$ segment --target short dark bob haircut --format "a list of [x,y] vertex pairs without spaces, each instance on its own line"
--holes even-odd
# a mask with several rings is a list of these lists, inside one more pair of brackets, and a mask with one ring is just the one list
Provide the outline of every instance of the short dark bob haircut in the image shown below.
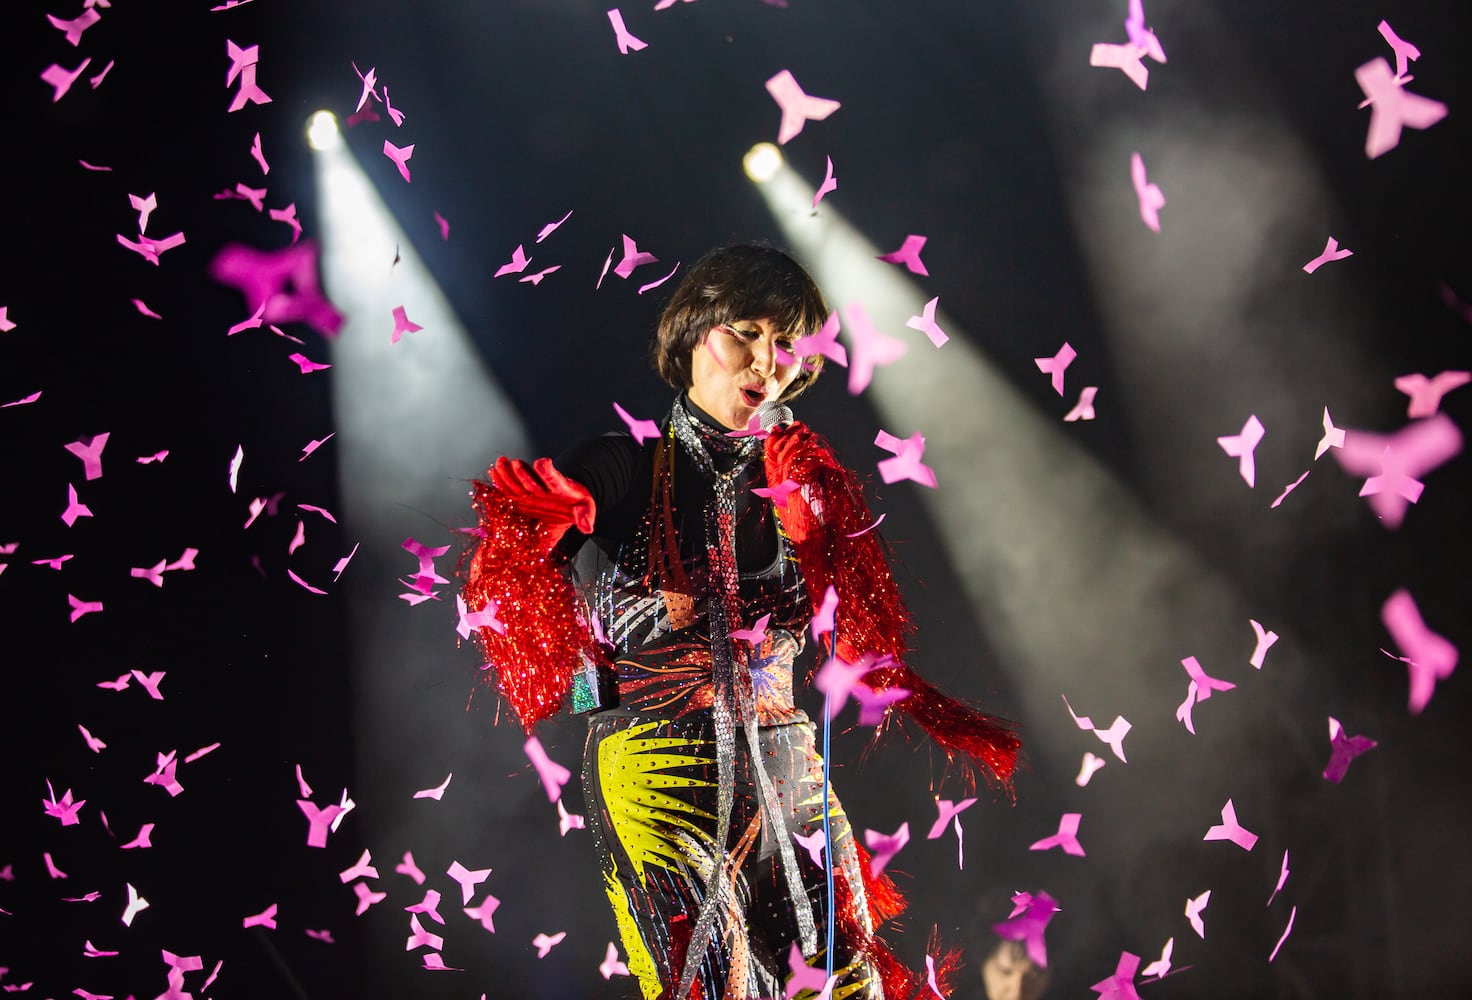
[[[766,320],[793,339],[819,331],[829,312],[816,283],[790,255],[774,247],[757,244],[741,244],[714,249],[692,266],[663,309],[651,353],[652,364],[664,380],[677,389],[689,389],[692,382],[691,357],[712,328],[739,320]],[[796,397],[815,381],[821,371],[823,356],[815,355],[804,359],[804,366],[781,398],[783,402]]]

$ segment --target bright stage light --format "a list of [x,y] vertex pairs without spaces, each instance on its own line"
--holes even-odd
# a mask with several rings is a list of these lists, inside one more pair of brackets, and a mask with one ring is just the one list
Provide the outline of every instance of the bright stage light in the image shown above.
[[761,142],[750,148],[743,158],[743,166],[748,177],[756,183],[761,184],[771,180],[782,167],[785,161],[779,148],[772,143]]
[[307,134],[308,142],[314,150],[323,151],[337,148],[341,143],[341,134],[334,114],[326,110],[319,110],[308,119]]

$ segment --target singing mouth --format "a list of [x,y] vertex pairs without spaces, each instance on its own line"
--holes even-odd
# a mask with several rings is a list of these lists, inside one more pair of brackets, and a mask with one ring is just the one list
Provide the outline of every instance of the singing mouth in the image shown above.
[[759,387],[747,386],[743,386],[740,390],[740,394],[747,405],[754,408],[760,405],[766,398],[766,394],[764,390]]

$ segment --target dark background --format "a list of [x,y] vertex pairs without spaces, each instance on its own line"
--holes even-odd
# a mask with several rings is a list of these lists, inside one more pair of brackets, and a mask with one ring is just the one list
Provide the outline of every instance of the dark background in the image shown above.
[[[321,229],[303,123],[320,106],[347,116],[360,90],[350,65],[375,66],[408,120],[359,124],[346,139],[516,407],[536,455],[611,428],[610,400],[652,417],[670,395],[642,362],[660,302],[621,281],[593,290],[606,251],[626,232],[669,265],[725,241],[784,238],[738,163],[752,142],[774,139],[779,116],[762,83],[785,66],[809,92],[844,102],[785,148],[790,165],[815,184],[831,155],[841,184],[826,204],[884,250],[926,233],[927,288],[982,353],[1043,412],[1060,412],[1031,359],[1074,344],[1069,386],[1100,385],[1100,419],[1068,430],[1173,535],[1284,634],[1262,673],[1223,669],[1240,687],[1211,706],[1234,735],[1187,742],[1173,719],[1132,718],[1147,753],[1108,767],[1082,793],[1046,753],[1019,780],[1016,806],[993,796],[966,813],[966,869],[955,872],[951,840],[926,843],[931,794],[959,795],[925,747],[894,738],[861,764],[864,732],[835,741],[835,779],[856,827],[890,831],[907,819],[916,838],[894,863],[912,897],[899,951],[919,966],[931,925],[979,958],[1014,889],[1048,889],[1064,906],[1048,932],[1054,996],[1084,996],[1126,950],[1152,960],[1170,935],[1185,971],[1141,992],[1157,997],[1459,996],[1472,987],[1463,904],[1469,889],[1464,676],[1443,683],[1423,715],[1412,718],[1377,610],[1392,589],[1409,586],[1431,628],[1466,646],[1466,461],[1435,471],[1400,532],[1385,532],[1328,458],[1278,512],[1264,510],[1275,489],[1296,477],[1326,399],[1340,424],[1389,432],[1405,422],[1391,375],[1467,367],[1469,327],[1447,298],[1468,297],[1465,16],[1440,3],[1153,4],[1146,12],[1170,55],[1145,93],[1087,61],[1090,41],[1123,41],[1124,5],[710,1],[622,12],[649,49],[621,57],[601,5],[578,2],[254,3],[221,13],[205,2],[113,5],[73,50],[33,4],[6,5],[0,35],[7,142],[0,302],[18,328],[0,335],[0,402],[44,390],[38,403],[0,410],[0,543],[19,542],[0,577],[3,760],[0,835],[0,983],[34,981],[33,994],[155,995],[165,988],[159,949],[225,963],[210,996],[621,996],[595,969],[614,930],[583,833],[563,838],[494,696],[471,695],[479,660],[456,645],[450,608],[396,601],[413,561],[395,549],[404,534],[438,546],[456,540],[443,518],[404,508],[392,538],[360,539],[294,507],[343,503],[331,444],[299,464],[300,448],[332,428],[332,372],[301,377],[285,354],[328,355],[320,335],[295,324],[303,349],[258,330],[224,337],[250,310],[206,271],[222,244],[284,247],[286,227],[213,194],[242,180],[298,207],[308,239]],[[1107,136],[1136,149],[1150,127],[1199,135],[1238,128],[1242,163],[1275,164],[1274,130],[1286,129],[1313,170],[1313,192],[1251,280],[1262,299],[1206,342],[1183,327],[1171,348],[1124,347],[1090,250],[1102,239],[1146,269],[1171,267],[1138,223],[1125,165],[1110,182],[1120,224],[1104,238],[1077,193],[1097,190],[1080,151]],[[1017,717],[1032,744],[1103,751],[1063,713],[1023,715],[1017,677],[972,614],[914,483],[877,490],[921,626],[919,665],[946,685]],[[349,597],[376,616],[438,622],[395,698],[438,713],[440,750],[421,755],[422,734],[360,731]],[[1369,162],[1353,68],[1389,51],[1375,31],[1382,15],[1423,51],[1408,89],[1448,103],[1448,119]],[[1173,174],[1163,160],[1164,230],[1195,222],[1209,263],[1215,225],[1262,209],[1227,161]],[[1252,494],[1211,440],[1266,404],[1222,355],[1236,346],[1300,391],[1297,427],[1268,423]],[[422,889],[389,870],[408,849],[444,896],[446,973],[430,974],[398,944]],[[856,468],[868,468],[878,417],[829,376],[802,405]],[[347,788],[359,805],[322,851],[306,848],[293,768],[300,763],[320,805]],[[545,262],[564,264],[539,287],[490,278],[512,249],[573,208]],[[260,46],[259,82],[274,102],[227,115],[225,38]],[[1322,781],[1327,714],[1380,741],[1338,787]],[[159,193],[149,235],[188,234],[156,269],[114,241],[135,231],[126,194]],[[483,888],[502,899],[494,937],[463,917],[445,867],[495,868]],[[389,898],[360,918],[336,874],[370,848]],[[1252,854],[1198,840],[1228,795],[1262,840]],[[1083,811],[1087,859],[1027,852],[1064,811]],[[218,743],[220,750],[180,769],[180,797],[143,783],[158,753]],[[198,569],[156,589],[126,573],[188,547],[199,548]],[[95,91],[82,79],[54,105],[42,69],[118,60]],[[87,484],[63,444],[110,430],[102,479]],[[167,671],[164,702],[94,686],[132,669]],[[48,781],[87,800],[80,826],[61,828],[38,807]],[[1159,419],[1146,427],[1111,418],[1107,400],[1147,391]],[[294,569],[330,593],[318,598],[287,579],[285,550],[299,515],[312,518]],[[560,719],[540,736],[571,767],[581,755],[577,720]],[[1213,888],[1204,943],[1180,918],[1182,899]],[[384,138],[417,143],[408,186],[378,150]],[[1078,649],[1078,686],[1108,691],[1112,666]],[[390,555],[349,566],[339,591],[329,568],[359,540]],[[1302,275],[1330,231],[1357,256]],[[58,521],[70,481],[96,516],[69,529]],[[249,498],[280,492],[280,511],[241,531]],[[119,923],[128,882],[152,902],[129,929]],[[1187,193],[1201,179],[1229,196],[1196,215]],[[69,625],[66,594],[105,602],[105,611]],[[277,930],[241,929],[242,918],[279,903]],[[224,486],[236,444],[248,455],[239,495]],[[1286,848],[1294,871],[1278,900],[1264,909]],[[539,962],[530,939],[560,929],[568,939]],[[156,823],[153,849],[119,851],[144,822]],[[273,170],[264,181],[247,152],[258,130]],[[1293,905],[1297,924],[1276,963],[1266,961]],[[1160,295],[1190,299],[1190,283],[1172,271]],[[456,772],[442,802],[410,796]],[[1466,389],[1443,407],[1460,426],[1469,415]],[[1007,455],[977,454],[981,469],[1005,476]],[[955,996],[980,996],[974,962]],[[91,754],[78,723],[110,744]],[[84,939],[119,957],[83,959]],[[56,572],[31,560],[76,553]],[[1325,386],[1357,386],[1341,408]],[[1311,350],[1341,324],[1343,344]],[[43,850],[70,876],[47,878]],[[131,460],[167,448],[161,465]],[[140,317],[133,296],[165,317]]]

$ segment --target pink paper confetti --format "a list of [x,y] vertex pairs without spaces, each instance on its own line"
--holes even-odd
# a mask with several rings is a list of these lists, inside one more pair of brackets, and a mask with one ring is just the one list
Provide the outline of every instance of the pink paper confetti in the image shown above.
[[347,884],[359,878],[366,879],[376,879],[380,877],[378,872],[371,862],[371,852],[365,848],[356,863],[347,869],[339,873],[340,883]]
[[79,810],[85,805],[86,800],[74,800],[72,791],[69,787],[58,801],[51,783],[47,778],[49,799],[43,800],[43,810],[45,815],[57,818],[63,827],[79,824]]
[[291,244],[295,245],[299,239],[302,231],[302,227],[296,215],[297,210],[294,202],[289,204],[283,209],[269,209],[267,214],[274,221],[282,222],[290,226],[292,230]]
[[626,963],[618,960],[618,950],[613,943],[609,941],[603,962],[599,966],[600,975],[607,981],[614,975],[628,976],[629,972]]
[[1371,738],[1361,735],[1350,736],[1336,718],[1329,717],[1329,732],[1331,744],[1331,756],[1322,774],[1324,779],[1337,784],[1342,782],[1352,761],[1358,756],[1376,747],[1379,743]]
[[1306,470],[1294,481],[1286,485],[1282,492],[1271,502],[1270,509],[1275,509],[1280,506],[1289,494],[1305,481],[1309,474],[1310,470]]
[[452,771],[438,786],[417,791],[413,795],[414,799],[430,798],[438,801],[442,799],[443,795],[451,780],[453,773]]
[[1320,267],[1326,263],[1341,260],[1353,255],[1353,251],[1348,249],[1341,249],[1336,239],[1332,235],[1328,238],[1324,251],[1303,266],[1302,270],[1307,273],[1312,274]]
[[1094,67],[1107,68],[1119,68],[1141,91],[1147,88],[1149,72],[1142,62],[1142,57],[1146,54],[1146,50],[1133,44],[1094,43],[1090,49],[1090,65]]
[[1428,419],[1414,422],[1389,437],[1361,432],[1346,432],[1345,445],[1335,455],[1341,466],[1351,473],[1370,476],[1361,487],[1360,496],[1370,497],[1371,506],[1389,529],[1398,528],[1404,517],[1407,504],[1417,502],[1425,486],[1418,478],[1460,453],[1462,442],[1461,433],[1445,414],[1438,414]]
[[824,120],[841,107],[839,101],[809,96],[803,91],[789,70],[783,69],[766,81],[765,87],[778,105],[781,112],[778,143],[784,145],[801,132],[807,122]]
[[58,102],[69,90],[78,77],[85,71],[92,60],[88,57],[74,70],[67,70],[56,64],[49,65],[40,75],[42,80],[53,88],[53,103]]
[[924,235],[908,234],[899,248],[886,254],[877,255],[877,259],[890,263],[903,264],[911,273],[922,276],[928,276],[928,272],[920,256],[927,239]]
[[85,169],[96,172],[111,172],[113,168],[103,165],[97,165],[79,158],[78,163]]
[[1266,905],[1270,906],[1276,896],[1284,886],[1290,874],[1289,861],[1289,853],[1286,849],[1281,860],[1279,877]]
[[423,885],[427,878],[415,863],[412,853],[406,851],[401,862],[395,868],[396,873],[405,875],[414,880],[416,884]]
[[1236,684],[1208,676],[1195,656],[1190,656],[1180,661],[1189,678],[1197,685],[1197,700],[1203,702],[1211,697],[1212,691],[1226,691],[1234,689]]
[[102,69],[88,80],[90,86],[94,91],[99,87],[114,67],[116,61],[110,60]]
[[565,222],[574,213],[570,209],[564,216],[554,222],[551,222],[545,225],[539,230],[535,239],[536,243],[540,244]]
[[635,241],[626,234],[622,234],[622,256],[619,262],[613,269],[613,273],[624,279],[628,279],[636,268],[644,265],[658,262],[658,258],[652,254],[638,250]]
[[1146,966],[1141,975],[1145,977],[1162,978],[1170,971],[1172,965],[1173,941],[1173,936],[1166,943],[1161,952],[1160,958]]
[[1276,632],[1266,629],[1257,621],[1249,619],[1249,623],[1253,630],[1256,637],[1256,643],[1252,654],[1249,660],[1250,665],[1257,669],[1261,669],[1266,653],[1279,638]]
[[464,908],[466,915],[481,923],[484,929],[491,933],[495,933],[493,917],[500,904],[500,900],[496,897],[488,894],[485,899],[479,907]]
[[1117,758],[1123,762],[1127,762],[1123,748],[1123,741],[1132,728],[1131,723],[1121,716],[1117,716],[1112,724],[1106,729],[1094,729],[1093,733],[1099,740],[1109,747]]
[[1124,23],[1125,28],[1131,43],[1157,62],[1166,63],[1167,59],[1162,47],[1153,30],[1146,27],[1144,17],[1142,0],[1129,0],[1127,18]]
[[227,89],[238,75],[240,79],[240,87],[226,111],[233,112],[243,109],[247,103],[263,105],[271,102],[271,98],[257,86],[256,78],[259,55],[259,46],[255,45],[244,48],[239,47],[227,38],[227,54],[231,60],[231,65],[228,71],[226,84]]
[[810,966],[804,957],[798,943],[792,942],[787,959],[789,975],[783,996],[789,1000],[805,990],[816,992],[823,990],[827,981],[824,968]]
[[1377,158],[1398,145],[1404,126],[1424,130],[1442,120],[1447,115],[1447,106],[1440,102],[1406,91],[1384,58],[1378,57],[1361,65],[1355,72],[1355,77],[1371,109],[1371,118],[1367,134],[1365,149],[1368,158]]
[[94,516],[92,512],[88,506],[79,502],[79,498],[74,485],[68,483],[68,505],[60,517],[68,527],[72,527],[77,520],[83,517],[90,517]]
[[1022,893],[1014,897],[1015,908],[1009,920],[993,925],[992,929],[998,935],[1007,940],[1025,943],[1028,958],[1035,964],[1046,969],[1047,963],[1046,943],[1044,935],[1047,925],[1060,908],[1056,900],[1043,890],[1035,895]]
[[312,439],[302,450],[302,454],[298,460],[299,462],[303,461],[334,436],[336,432],[332,432],[321,439]]
[[1188,899],[1185,908],[1185,914],[1192,928],[1200,938],[1204,939],[1204,922],[1201,917],[1208,903],[1210,895],[1209,889],[1193,899]]
[[741,629],[731,630],[728,634],[730,638],[743,640],[759,647],[766,637],[767,627],[771,617],[770,613],[760,616],[751,629]]
[[1407,416],[1413,419],[1433,416],[1437,413],[1442,399],[1447,393],[1472,381],[1472,371],[1443,371],[1432,377],[1417,373],[1400,376],[1394,380],[1395,388],[1409,396]]
[[563,941],[566,936],[566,932],[559,932],[550,936],[544,933],[538,933],[532,941],[537,950],[539,959],[545,958],[552,948]]
[[1065,341],[1062,346],[1052,357],[1044,358],[1035,358],[1034,362],[1039,371],[1050,376],[1051,385],[1056,394],[1060,396],[1064,395],[1064,382],[1066,370],[1076,358],[1076,351]]
[[1062,418],[1066,422],[1073,422],[1081,420],[1090,421],[1095,419],[1094,401],[1098,390],[1098,386],[1086,386],[1081,391],[1079,399],[1075,406]]
[[506,625],[496,616],[500,605],[493,599],[488,599],[486,604],[477,612],[470,612],[468,606],[461,595],[457,594],[456,599],[458,618],[456,630],[462,639],[470,639],[473,630],[489,628],[501,635],[505,635]]
[[640,445],[646,440],[656,440],[660,438],[662,433],[654,420],[633,418],[619,403],[613,402],[613,408],[616,414],[628,428],[636,443]]
[[450,229],[450,223],[437,211],[433,211],[433,217],[440,230],[442,241],[447,241]]
[[65,449],[83,462],[86,480],[91,481],[102,477],[101,457],[110,435],[108,431],[87,439],[83,439],[64,445]]
[[300,373],[306,374],[331,368],[331,364],[314,362],[300,353],[294,353],[288,356],[288,360],[292,361],[299,367]]
[[328,829],[333,820],[342,810],[341,806],[331,803],[320,808],[307,799],[300,799],[295,801],[307,819],[310,826],[306,842],[309,847],[326,848]]
[[1410,681],[1408,707],[1411,714],[1420,714],[1429,702],[1437,682],[1449,678],[1456,667],[1459,655],[1456,646],[1427,627],[1409,591],[1401,589],[1393,593],[1382,606],[1381,619],[1402,653],[1401,659],[1407,664]]
[[564,838],[571,829],[585,829],[585,816],[568,812],[560,797],[556,803],[559,819],[559,835]]
[[1317,444],[1314,457],[1315,461],[1331,447],[1338,448],[1343,448],[1345,444],[1345,430],[1335,427],[1326,406],[1323,412],[1322,423],[1325,433]]
[[892,858],[908,843],[910,835],[908,822],[903,822],[894,834],[887,834],[867,828],[864,833],[865,844],[871,853],[869,864],[870,877],[877,879]]
[[387,892],[373,892],[366,882],[357,882],[352,886],[358,899],[356,915],[361,916],[370,907],[380,902],[386,898]]
[[400,174],[406,182],[410,182],[411,178],[408,162],[414,153],[415,144],[410,144],[401,148],[385,139],[383,145],[383,152],[396,166]]
[[1221,812],[1222,824],[1211,826],[1202,840],[1207,841],[1230,840],[1245,851],[1251,851],[1259,837],[1240,825],[1237,819],[1233,801],[1229,798]]
[[161,320],[163,317],[154,311],[142,300],[134,297],[130,301],[141,315],[154,319]]
[[632,51],[638,51],[647,47],[647,43],[634,36],[627,30],[621,13],[618,8],[609,9],[606,13],[615,33],[615,40],[621,54],[628,54]]
[[1239,473],[1250,488],[1255,487],[1255,448],[1265,435],[1264,427],[1255,415],[1251,414],[1238,435],[1217,437],[1217,443],[1229,457],[1237,457],[1239,461]]
[[560,796],[562,787],[567,783],[571,776],[569,770],[552,760],[547,754],[538,738],[533,735],[523,745],[524,751],[532,763],[545,789],[549,802],[555,802]]
[[1100,1000],[1141,1000],[1133,982],[1140,963],[1139,956],[1126,952],[1122,952],[1113,975],[1093,985],[1091,990],[1102,995]]
[[286,571],[289,578],[308,591],[317,595],[325,595],[327,592],[310,584],[289,568]]
[[1421,54],[1419,48],[1413,44],[1402,40],[1386,21],[1382,20],[1378,26],[1378,30],[1384,40],[1392,47],[1396,60],[1396,79],[1402,82],[1408,82],[1410,78],[1406,76],[1410,61],[1418,60]]
[[84,940],[83,956],[88,958],[107,957],[115,957],[121,953],[117,951],[106,951],[98,949],[90,940]]
[[1086,787],[1094,774],[1107,763],[1105,759],[1086,751],[1082,757],[1080,769],[1075,779],[1075,784],[1080,787]]
[[34,403],[41,397],[43,391],[38,391],[29,395],[0,405],[0,408],[6,408]]
[[67,595],[71,610],[69,622],[74,623],[87,614],[103,611],[103,603],[99,601],[94,602],[84,601],[72,595]]
[[77,17],[67,21],[50,14],[45,15],[51,25],[64,33],[65,40],[74,47],[80,45],[81,38],[86,29],[100,20],[100,15],[96,9],[88,7]]
[[[561,269],[562,265],[552,265],[539,271],[524,275],[518,279],[519,283],[530,283],[535,286],[539,286],[542,280],[549,275]],[[645,289],[640,289],[641,293]]]
[[793,836],[796,842],[806,850],[814,865],[821,869],[825,868],[824,853],[826,846],[826,836],[821,828],[816,828],[814,832],[805,836],[793,830]]
[[0,306],[0,332],[9,332],[16,329],[16,324],[8,318],[8,306]]
[[106,743],[92,734],[84,725],[79,724],[78,728],[82,734],[89,749],[95,753],[99,753],[108,746]]
[[1131,180],[1137,198],[1139,212],[1143,222],[1153,231],[1160,232],[1159,209],[1165,206],[1166,200],[1159,186],[1148,181],[1145,164],[1138,151],[1131,154]]
[[1034,851],[1048,850],[1057,847],[1061,848],[1065,853],[1075,856],[1085,856],[1085,852],[1078,840],[1077,835],[1081,819],[1081,813],[1065,813],[1061,817],[1057,833],[1039,840],[1030,845],[1029,850]]
[[876,367],[892,364],[907,352],[909,346],[902,341],[886,336],[872,325],[862,304],[855,302],[845,308],[844,317],[849,338],[852,343],[848,388],[850,395],[857,395],[866,389],[872,380],[873,372]]
[[977,798],[969,798],[954,802],[950,800],[937,798],[938,818],[932,825],[927,835],[927,839],[932,840],[937,839],[944,835],[946,826],[961,813],[975,804]]
[[407,940],[405,950],[412,950],[419,947],[427,947],[435,951],[442,950],[444,942],[442,937],[427,931],[420,922],[417,913],[410,916],[411,935]]
[[673,268],[664,276],[656,280],[640,286],[636,293],[641,295],[663,284],[673,277],[680,267],[680,262],[677,261]]
[[936,348],[940,348],[949,340],[949,336],[938,324],[935,318],[938,305],[938,297],[932,297],[924,306],[921,315],[910,317],[906,322],[907,327],[923,332]]
[[140,235],[146,232],[147,224],[152,213],[157,207],[156,193],[151,193],[145,197],[128,194],[131,207],[139,212],[138,221],[138,230]]
[[166,570],[167,560],[161,560],[152,567],[130,568],[130,577],[144,579],[151,583],[155,586],[161,588],[164,582],[162,574]]
[[769,499],[775,507],[785,507],[791,494],[800,490],[798,484],[789,479],[773,487],[756,487],[752,489],[752,493]]
[[121,849],[144,849],[152,847],[151,840],[151,834],[156,825],[152,823],[143,823],[139,832],[132,841],[121,845]]
[[816,191],[812,199],[812,206],[814,210],[825,195],[837,189],[838,185],[835,176],[831,157],[826,157],[826,164],[825,177]]
[[836,339],[840,329],[839,316],[836,310],[829,314],[818,333],[799,337],[793,344],[792,352],[799,357],[821,355],[841,366],[848,366],[848,356],[846,348]]
[[910,480],[931,488],[938,488],[934,471],[922,462],[925,449],[925,439],[919,431],[904,440],[880,429],[875,439],[875,445],[892,453],[895,457],[878,461],[877,466],[884,483],[890,484],[903,480]]
[[834,616],[839,600],[835,589],[830,584],[825,591],[819,608],[810,622],[810,627],[815,640],[821,643],[823,634],[831,634],[834,629]]
[[333,569],[335,583],[352,559],[359,547],[360,543],[356,543],[348,555],[341,558],[335,563]]
[[1291,932],[1296,918],[1296,905],[1291,908],[1289,919],[1282,935],[1275,946],[1269,957],[1269,962],[1274,961],[1279,951]]
[[852,538],[856,538],[876,529],[887,518],[887,513],[881,513],[873,523],[856,532],[850,533],[846,533],[845,537]]
[[611,248],[606,258],[595,286],[595,290],[600,289],[602,282],[608,273],[611,266],[615,248]]
[[512,253],[512,257],[510,261],[500,266],[494,273],[493,277],[499,277],[507,274],[520,273],[526,269],[531,259],[525,253],[523,245],[518,244]]
[[405,911],[425,915],[441,925],[445,925],[445,920],[438,912],[438,907],[441,900],[441,894],[436,890],[428,889],[421,902],[404,907]]
[[43,859],[45,863],[49,877],[54,880],[65,880],[70,876],[58,867],[51,856],[50,852],[43,852]]
[[1192,711],[1197,699],[1199,685],[1193,680],[1189,682],[1186,698],[1177,708],[1175,715],[1176,719],[1181,722],[1189,733],[1195,735]]
[[852,688],[850,692],[859,705],[858,724],[876,726],[884,721],[892,705],[908,697],[911,693],[907,688],[889,687],[879,690],[873,689],[861,681]]

